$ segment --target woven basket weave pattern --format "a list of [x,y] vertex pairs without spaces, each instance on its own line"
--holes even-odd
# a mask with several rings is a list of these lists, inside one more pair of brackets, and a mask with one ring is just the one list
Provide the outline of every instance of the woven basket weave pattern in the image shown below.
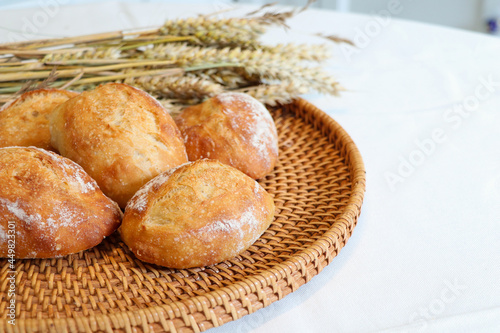
[[16,260],[16,303],[16,327],[6,323],[9,262],[3,258],[0,263],[0,331],[56,332],[145,331],[198,332],[234,320],[268,305],[294,291],[321,271],[337,254],[351,234],[360,212],[365,186],[364,166],[356,147],[344,130],[328,116],[303,99],[272,111],[278,131],[280,146],[280,158],[274,172],[260,182],[273,197],[277,208],[274,222],[258,241],[239,257],[209,267],[183,270],[173,270],[140,262],[128,249],[116,234],[95,248],[59,259]]

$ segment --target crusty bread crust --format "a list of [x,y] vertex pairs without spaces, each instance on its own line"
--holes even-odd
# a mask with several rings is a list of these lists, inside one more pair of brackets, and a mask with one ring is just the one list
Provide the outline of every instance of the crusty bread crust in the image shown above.
[[49,116],[53,109],[79,93],[64,90],[54,89],[38,89],[23,94],[11,103],[4,105],[0,111],[0,147],[17,146],[34,146],[45,149],[54,150],[51,145],[49,126]]
[[[0,257],[6,257],[8,253],[8,240],[15,239],[15,258],[49,258],[58,257],[88,249],[100,243],[104,237],[110,235],[120,224],[122,215],[118,205],[102,193],[94,180],[89,177],[80,166],[70,160],[45,150],[33,147],[8,147],[0,149]],[[10,232],[13,221],[15,226],[15,238],[9,237]]]
[[187,153],[190,161],[205,158],[216,159],[238,169],[254,179],[260,179],[273,170],[278,158],[278,140],[276,128],[273,120],[265,106],[249,95],[229,92],[218,95],[200,104],[186,108],[175,120],[184,138]]
[[241,253],[254,243],[269,226],[273,219],[275,207],[272,198],[257,182],[236,169],[214,160],[205,159],[189,163],[161,174],[146,184],[132,199],[126,207],[123,222],[119,230],[123,240],[140,260],[173,268],[185,268],[210,265],[232,258]]
[[177,127],[171,117],[157,101],[145,92],[124,84],[111,83],[100,86],[92,91],[85,92],[61,105],[54,110],[50,119],[50,128],[53,146],[57,148],[60,154],[71,159],[80,165],[97,181],[103,192],[123,207],[140,187],[160,173],[187,161],[184,144]]

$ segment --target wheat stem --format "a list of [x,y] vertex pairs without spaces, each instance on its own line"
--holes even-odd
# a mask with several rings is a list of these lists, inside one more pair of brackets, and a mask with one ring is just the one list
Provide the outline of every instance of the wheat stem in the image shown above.
[[179,77],[175,76],[167,77],[142,77],[126,80],[123,82],[138,87],[147,91],[156,96],[164,98],[183,100],[189,102],[200,101],[207,97],[213,96],[224,91],[224,87],[211,81],[191,74],[186,74],[185,76]]
[[[117,64],[101,66],[87,67],[83,67],[71,69],[58,70],[58,77],[73,77],[81,72],[86,74],[90,73],[94,73],[98,74],[102,72],[119,69],[138,67],[151,66],[171,65],[173,61],[144,61],[140,62]],[[28,72],[12,74],[4,74],[0,76],[0,82],[14,81],[18,80],[37,79],[43,78],[47,77],[50,71],[39,71],[35,72]]]

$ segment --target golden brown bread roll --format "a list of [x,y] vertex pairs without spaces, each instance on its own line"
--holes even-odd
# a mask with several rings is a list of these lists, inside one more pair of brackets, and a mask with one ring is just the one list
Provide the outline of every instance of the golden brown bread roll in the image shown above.
[[186,108],[175,120],[184,138],[187,153],[190,161],[205,158],[216,159],[238,169],[254,179],[258,179],[263,177],[273,170],[278,158],[278,141],[276,128],[273,119],[263,104],[247,94],[229,92],[215,96],[200,104]]
[[275,207],[272,198],[257,182],[236,169],[214,160],[205,159],[189,163],[163,173],[146,184],[131,200],[126,208],[122,225],[119,230],[123,240],[140,260],[173,268],[185,268],[210,265],[232,258],[241,253],[254,243],[269,226],[273,219]]
[[124,84],[111,83],[100,86],[93,91],[85,92],[54,109],[50,119],[50,128],[53,146],[64,156],[69,158],[81,165],[89,175],[95,179],[104,193],[117,202],[121,207],[125,207],[127,202],[142,185],[162,172],[186,162],[187,158],[184,145],[178,129],[171,117],[156,100],[145,92]]
[[11,103],[4,105],[0,110],[0,147],[17,146],[35,146],[40,148],[53,150],[51,144],[48,118],[53,109],[60,104],[77,95],[79,93],[64,90],[54,89],[40,89],[24,93]]
[[0,257],[7,257],[12,244],[15,244],[15,258],[51,258],[78,252],[92,247],[100,243],[104,237],[110,235],[120,224],[121,212],[117,204],[103,194],[94,180],[89,177],[80,166],[70,160],[45,150],[33,147],[9,147],[0,149],[0,220]]

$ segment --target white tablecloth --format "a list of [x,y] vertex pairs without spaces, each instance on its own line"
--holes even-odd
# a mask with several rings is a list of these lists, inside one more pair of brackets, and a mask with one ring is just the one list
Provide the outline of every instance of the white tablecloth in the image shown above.
[[[463,31],[399,20],[396,13],[382,20],[362,15],[341,14],[324,10],[308,10],[290,21],[291,31],[272,30],[264,37],[267,42],[324,42],[310,35],[319,32],[338,35],[357,40],[359,49],[335,47],[335,58],[324,65],[347,89],[340,98],[310,94],[305,97],[334,118],[348,131],[360,149],[367,168],[367,191],[361,217],[348,244],[326,269],[296,292],[260,311],[210,331],[214,333],[233,332],[364,332],[377,331],[400,332],[500,332],[500,39]],[[86,5],[55,7],[49,13],[40,7],[17,10],[0,11],[1,41],[28,33],[35,32],[37,36],[64,36],[159,25],[167,18],[183,17],[222,9],[222,3],[201,6],[106,2]],[[405,1],[396,9],[405,11]],[[246,13],[251,6],[235,12]]]

